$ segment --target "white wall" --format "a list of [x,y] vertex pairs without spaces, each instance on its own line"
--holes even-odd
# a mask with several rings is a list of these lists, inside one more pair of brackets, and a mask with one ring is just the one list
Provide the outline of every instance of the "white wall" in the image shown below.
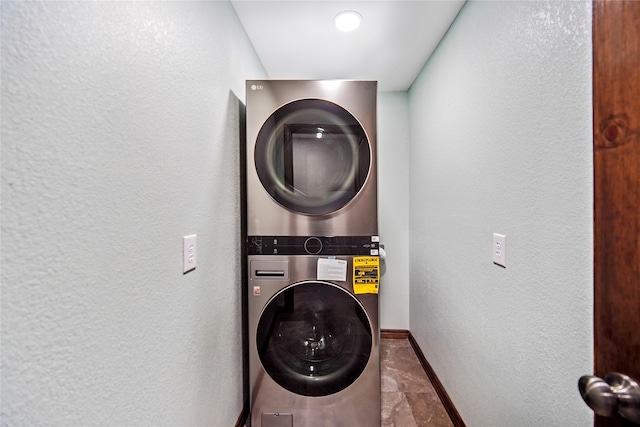
[[[2,4],[2,425],[231,426],[242,409],[241,303],[240,298],[239,113],[246,79],[266,76],[229,2],[7,2]],[[198,269],[186,275],[181,274],[181,236],[198,233]]]
[[[589,426],[593,417],[577,391],[577,378],[592,370],[592,252],[591,3],[586,1],[514,2],[469,1],[410,90],[411,136],[410,187],[410,328],[468,426]],[[493,232],[507,234],[507,269],[491,263]]]
[[407,92],[383,92],[378,94],[378,122],[379,218],[379,228],[381,244],[385,245],[387,256],[381,267],[383,273],[380,292],[380,324],[382,329],[409,329],[409,165],[409,105]]

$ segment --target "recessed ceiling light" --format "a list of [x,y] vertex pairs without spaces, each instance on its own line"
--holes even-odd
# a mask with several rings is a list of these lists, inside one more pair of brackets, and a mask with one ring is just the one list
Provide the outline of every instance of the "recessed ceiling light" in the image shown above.
[[341,31],[347,32],[352,31],[359,27],[362,20],[361,15],[354,11],[343,11],[337,15],[334,19],[334,23],[337,28]]

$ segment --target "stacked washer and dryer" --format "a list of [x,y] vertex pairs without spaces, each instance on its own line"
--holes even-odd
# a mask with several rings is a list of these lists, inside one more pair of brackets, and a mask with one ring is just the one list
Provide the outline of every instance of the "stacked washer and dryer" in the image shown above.
[[379,426],[381,421],[378,305],[377,278],[374,292],[355,292],[356,277],[373,273],[353,264],[378,255],[376,143],[376,105],[377,83],[370,81],[309,81],[261,80],[247,82],[246,119],[247,124],[246,177],[248,295],[247,299],[251,425],[257,427]]

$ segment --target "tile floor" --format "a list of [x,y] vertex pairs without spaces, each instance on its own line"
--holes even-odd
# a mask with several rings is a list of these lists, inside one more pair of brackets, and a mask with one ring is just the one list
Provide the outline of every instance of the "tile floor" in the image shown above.
[[407,339],[381,339],[381,379],[382,401],[382,427],[454,427],[431,383],[423,369],[411,345]]
[[382,427],[452,427],[453,425],[437,394],[420,363],[411,345],[407,339],[381,339],[381,377],[382,399]]

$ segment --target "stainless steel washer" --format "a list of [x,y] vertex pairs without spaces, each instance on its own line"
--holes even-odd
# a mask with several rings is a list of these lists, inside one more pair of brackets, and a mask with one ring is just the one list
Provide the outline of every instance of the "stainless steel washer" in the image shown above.
[[290,427],[381,426],[378,303],[378,294],[354,295],[352,282],[353,256],[338,255],[331,259],[346,263],[346,280],[321,280],[317,278],[319,260],[328,258],[324,256],[298,255],[277,256],[271,255],[250,255],[248,259],[249,277],[248,294],[251,425],[255,427]]
[[315,235],[374,235],[378,233],[377,212],[376,104],[377,81],[313,81],[257,80],[247,82],[246,118],[247,128],[246,172],[247,198],[247,235],[286,235],[290,236]]

